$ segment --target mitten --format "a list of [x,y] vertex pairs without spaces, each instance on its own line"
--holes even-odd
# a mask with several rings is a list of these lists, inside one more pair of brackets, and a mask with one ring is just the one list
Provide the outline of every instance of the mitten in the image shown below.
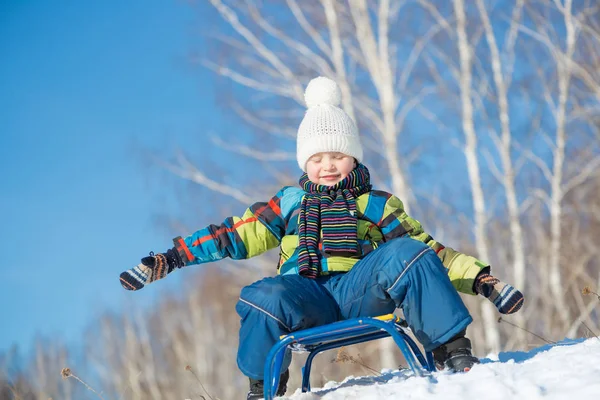
[[482,295],[490,300],[496,307],[501,314],[511,314],[517,312],[522,306],[524,301],[524,297],[522,293],[511,285],[503,282],[486,272],[482,272],[477,277],[474,284],[475,292]]
[[147,284],[163,278],[175,269],[183,267],[184,265],[176,249],[170,249],[165,253],[154,254],[152,251],[149,256],[142,258],[140,264],[120,274],[120,282],[123,287],[128,290],[140,290]]

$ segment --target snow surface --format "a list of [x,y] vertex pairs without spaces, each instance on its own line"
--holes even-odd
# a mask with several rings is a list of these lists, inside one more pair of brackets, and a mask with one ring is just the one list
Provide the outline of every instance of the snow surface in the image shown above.
[[504,352],[481,360],[481,364],[474,366],[470,372],[461,374],[451,374],[443,371],[432,374],[436,382],[430,382],[427,378],[417,377],[406,371],[382,370],[382,376],[374,377],[350,377],[340,383],[330,382],[323,388],[313,388],[312,393],[301,393],[300,389],[287,399],[300,400],[322,399],[327,400],[350,399],[438,399],[449,400],[482,399],[486,400],[501,399],[583,399],[600,399],[600,339],[594,337],[589,339],[565,340],[555,345],[546,345],[527,352]]

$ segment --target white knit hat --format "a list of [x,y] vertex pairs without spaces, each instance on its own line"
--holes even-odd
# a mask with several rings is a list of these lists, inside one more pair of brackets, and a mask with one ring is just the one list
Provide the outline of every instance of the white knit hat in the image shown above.
[[363,156],[363,151],[358,134],[357,126],[347,113],[338,107],[341,101],[341,90],[333,80],[323,77],[317,77],[309,82],[304,95],[308,109],[298,129],[297,146],[297,159],[299,167],[306,172],[306,163],[312,155],[322,152],[339,152],[356,158],[359,163]]

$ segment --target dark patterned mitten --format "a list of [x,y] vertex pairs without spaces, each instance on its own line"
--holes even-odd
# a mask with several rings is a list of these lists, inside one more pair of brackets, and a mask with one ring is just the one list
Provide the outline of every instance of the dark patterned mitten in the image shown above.
[[120,282],[123,287],[128,290],[140,290],[147,284],[163,278],[175,269],[180,268],[184,265],[178,253],[175,249],[170,249],[165,253],[160,253],[155,255],[152,251],[150,255],[141,259],[141,263],[131,269],[120,274]]
[[486,272],[478,274],[474,285],[476,293],[480,294],[489,299],[502,314],[511,314],[517,312],[522,306],[524,301],[524,297],[522,293],[511,285],[503,282]]

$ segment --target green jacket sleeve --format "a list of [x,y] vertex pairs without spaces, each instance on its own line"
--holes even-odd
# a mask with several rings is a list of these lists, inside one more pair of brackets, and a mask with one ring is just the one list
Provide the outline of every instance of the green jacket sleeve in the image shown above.
[[445,246],[432,238],[429,234],[425,232],[420,222],[412,218],[405,212],[402,201],[395,196],[388,194],[380,224],[380,228],[382,231],[386,240],[390,240],[396,237],[407,235],[428,245],[435,251],[448,271],[450,279],[457,290],[462,293],[474,295],[473,286],[476,276],[489,265],[481,261],[476,258],[462,253],[449,247]]

